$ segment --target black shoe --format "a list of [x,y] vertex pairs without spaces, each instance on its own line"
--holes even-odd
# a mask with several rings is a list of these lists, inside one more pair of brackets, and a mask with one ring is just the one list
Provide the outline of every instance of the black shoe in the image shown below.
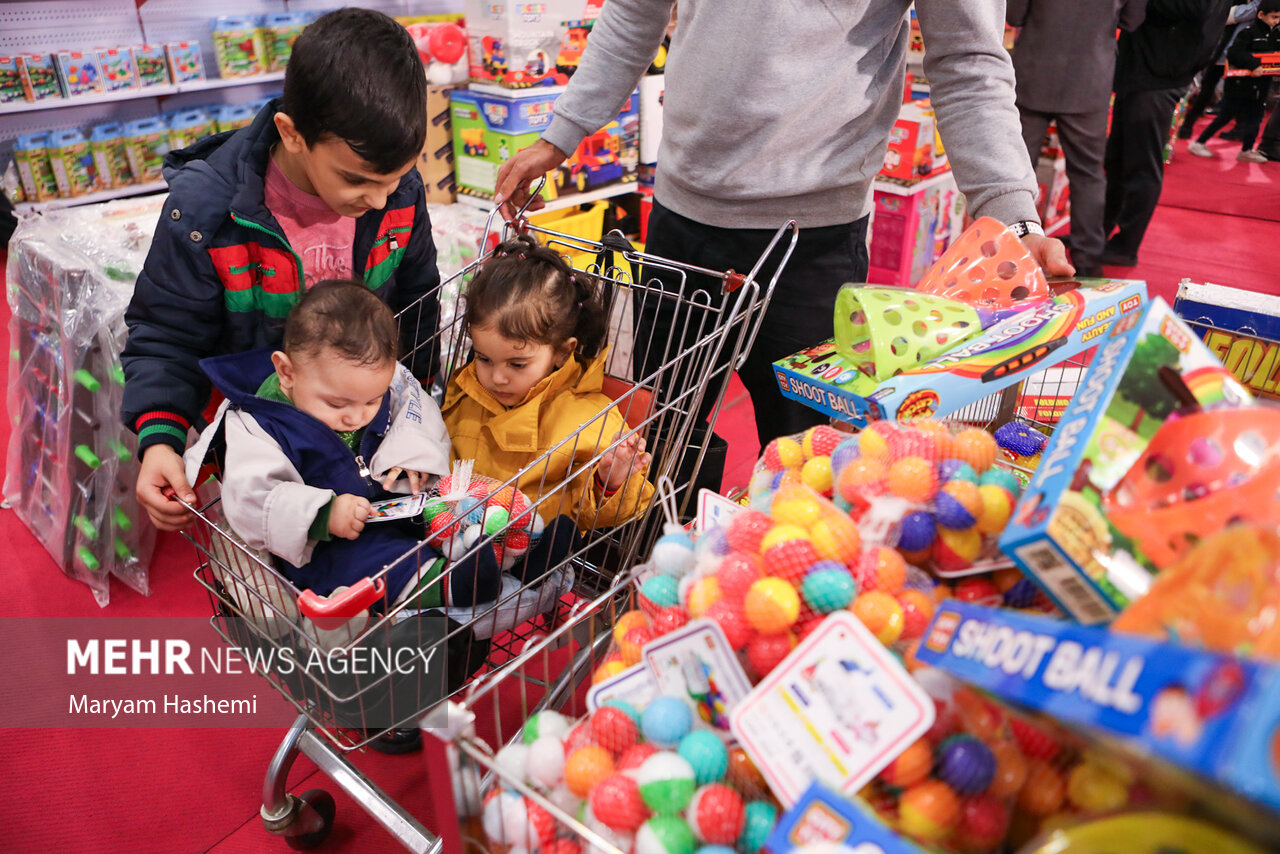
[[1133,267],[1137,265],[1137,255],[1126,255],[1107,247],[1103,252],[1101,258],[1101,263],[1106,266]]
[[418,751],[422,749],[422,740],[420,728],[415,727],[410,728],[399,728],[388,730],[382,735],[368,743],[370,749],[383,754],[395,755]]
[[1270,161],[1280,161],[1280,148],[1265,148],[1260,146],[1254,150],[1262,154]]

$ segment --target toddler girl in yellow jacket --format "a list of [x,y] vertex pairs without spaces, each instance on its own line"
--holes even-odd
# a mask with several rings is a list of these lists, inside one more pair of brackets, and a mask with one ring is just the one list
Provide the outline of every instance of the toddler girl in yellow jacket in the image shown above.
[[[524,236],[501,246],[466,289],[466,315],[475,357],[450,380],[442,413],[451,437],[454,458],[475,460],[475,472],[504,482],[550,450],[548,461],[522,474],[516,485],[538,504],[539,515],[546,521],[562,514],[572,517],[582,532],[617,525],[649,506],[654,490],[643,474],[651,461],[642,438],[632,432],[592,466],[588,463],[630,429],[610,398],[602,392],[608,319],[600,280],[574,271],[560,255]],[[565,484],[571,470],[582,472]]]

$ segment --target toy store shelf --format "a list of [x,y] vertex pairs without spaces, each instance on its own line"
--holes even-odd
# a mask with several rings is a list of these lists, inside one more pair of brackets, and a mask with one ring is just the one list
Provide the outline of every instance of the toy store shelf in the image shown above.
[[[581,193],[576,193],[547,202],[537,213],[547,212],[575,207],[584,204],[628,194],[638,190],[637,182],[631,181]],[[492,201],[458,193],[457,202],[487,212],[494,208]]]
[[998,696],[1120,741],[1146,755],[1154,756],[1236,793],[1272,811],[1280,810],[1280,778],[1276,761],[1280,738],[1280,667],[1272,664],[1059,620],[949,601],[941,605],[917,653],[918,659]]
[[167,190],[167,183],[162,180],[148,183],[130,185],[71,198],[62,198],[41,202],[28,202],[15,205],[15,212],[25,213],[92,204],[119,198],[144,195]]
[[124,90],[108,93],[77,96],[69,98],[54,98],[32,102],[21,101],[0,105],[0,115],[37,111],[155,97],[160,97],[183,93],[280,81],[284,80],[284,71],[237,78],[214,78],[183,83]]

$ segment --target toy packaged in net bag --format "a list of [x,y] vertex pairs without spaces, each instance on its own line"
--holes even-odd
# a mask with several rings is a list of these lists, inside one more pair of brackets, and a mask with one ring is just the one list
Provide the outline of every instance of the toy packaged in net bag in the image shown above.
[[504,571],[512,569],[516,562],[534,546],[542,535],[545,525],[532,503],[520,490],[485,477],[474,475],[469,460],[456,463],[451,474],[441,478],[424,499],[422,515],[428,529],[427,539],[449,559],[459,558],[483,540],[488,540]]

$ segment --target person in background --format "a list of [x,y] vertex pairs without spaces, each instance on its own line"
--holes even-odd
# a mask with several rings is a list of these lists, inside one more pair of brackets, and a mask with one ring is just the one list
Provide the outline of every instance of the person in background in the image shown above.
[[1218,84],[1222,81],[1225,72],[1226,50],[1237,31],[1243,26],[1255,20],[1260,0],[1251,0],[1249,2],[1232,7],[1228,17],[1228,24],[1216,49],[1214,61],[1203,69],[1200,76],[1199,89],[1190,102],[1178,132],[1178,139],[1189,140],[1193,137],[1195,124],[1214,101]]
[[1238,31],[1226,51],[1229,67],[1251,70],[1251,77],[1229,77],[1224,84],[1224,96],[1218,115],[1188,147],[1188,151],[1195,156],[1209,158],[1215,156],[1205,144],[1221,129],[1234,120],[1242,147],[1236,158],[1240,162],[1265,163],[1268,158],[1254,147],[1265,110],[1271,80],[1262,75],[1262,63],[1255,55],[1280,51],[1280,32],[1276,28],[1280,23],[1280,0],[1260,0],[1256,21]]
[[1132,32],[1143,20],[1147,0],[1009,0],[1005,17],[1010,26],[1021,28],[1013,53],[1017,98],[1024,140],[1033,165],[1037,160],[1050,122],[1055,121],[1064,153],[1071,200],[1071,260],[1079,276],[1102,277],[1101,258],[1106,238],[1104,227],[1106,180],[1103,165],[1116,53],[1116,28]]
[[1280,161],[1280,109],[1274,109],[1271,114],[1263,130],[1262,135],[1256,150],[1270,161]]
[[[887,141],[901,106],[909,30],[908,0],[865,0],[859,3],[780,4],[772,0],[681,0],[665,71],[664,126],[646,248],[651,254],[715,270],[750,270],[780,225],[794,217],[801,228],[798,245],[777,285],[761,329],[739,374],[753,401],[760,443],[813,426],[826,416],[780,396],[770,363],[831,336],[835,294],[844,282],[866,282],[868,209],[872,182],[883,163]],[[927,47],[924,62],[939,123],[958,183],[974,216],[991,216],[1013,227],[1049,275],[1073,274],[1061,242],[1044,237],[1036,212],[1034,175],[1020,142],[1011,64],[1003,43],[1003,3],[998,0],[917,0],[915,6]],[[528,198],[530,183],[558,167],[586,136],[612,121],[653,59],[666,30],[674,0],[608,0],[595,24],[579,68],[556,103],[553,120],[541,138],[499,169],[495,198],[508,216]],[[636,376],[648,376],[658,369],[662,348],[637,348]],[[664,315],[647,313],[636,322],[662,340]],[[719,299],[719,282],[692,276],[688,284]],[[766,284],[780,252],[767,261],[762,276]]]
[[1121,33],[1117,58],[1111,132],[1107,142],[1105,162],[1107,181],[1103,232],[1109,237],[1101,259],[1103,264],[1127,267],[1136,266],[1139,248],[1159,200],[1164,176],[1164,146],[1170,135],[1172,118],[1178,102],[1185,94],[1197,70],[1207,64],[1226,24],[1231,0],[1148,0],[1144,22],[1131,32]]

